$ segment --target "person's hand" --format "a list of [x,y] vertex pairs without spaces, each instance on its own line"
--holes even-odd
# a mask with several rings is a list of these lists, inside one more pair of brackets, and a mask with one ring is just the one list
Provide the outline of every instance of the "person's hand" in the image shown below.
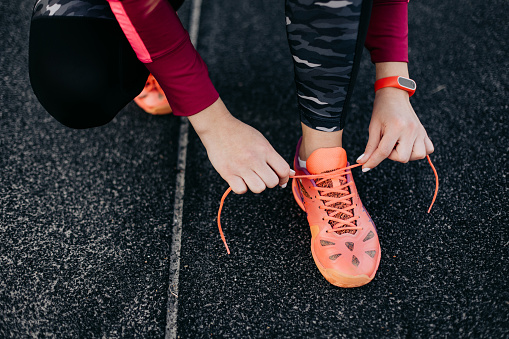
[[267,188],[272,188],[278,185],[285,187],[289,179],[290,169],[288,164],[273,148],[263,135],[255,129],[232,116],[225,107],[220,98],[212,106],[197,114],[189,117],[190,121],[205,147],[209,158],[213,166],[220,175],[230,186],[235,193],[242,194],[250,190],[255,193],[260,193]]
[[364,153],[356,161],[363,164],[363,171],[365,172],[375,167],[386,158],[403,163],[424,158],[434,151],[434,147],[425,130],[414,111],[410,103],[408,93],[402,90],[390,87],[380,89],[376,93],[372,116],[369,128],[369,139]]

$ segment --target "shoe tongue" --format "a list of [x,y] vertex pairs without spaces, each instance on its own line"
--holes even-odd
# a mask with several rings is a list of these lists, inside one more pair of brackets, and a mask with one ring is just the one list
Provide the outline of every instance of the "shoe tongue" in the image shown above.
[[307,170],[312,174],[318,174],[343,168],[347,166],[347,156],[346,152],[343,148],[339,147],[333,148],[321,148],[314,151],[307,160],[306,163]]

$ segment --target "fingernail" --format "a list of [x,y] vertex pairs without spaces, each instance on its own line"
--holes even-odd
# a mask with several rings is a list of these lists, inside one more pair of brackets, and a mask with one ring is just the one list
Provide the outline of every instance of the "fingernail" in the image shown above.
[[364,169],[363,167],[362,172],[367,172],[372,169],[367,167],[365,168]]
[[279,187],[283,188],[286,188],[287,187],[287,183],[284,184]]
[[363,158],[365,154],[364,153],[360,155],[357,159],[357,161],[359,161]]
[[290,170],[290,175],[293,175],[291,176],[295,175],[295,171],[291,169]]

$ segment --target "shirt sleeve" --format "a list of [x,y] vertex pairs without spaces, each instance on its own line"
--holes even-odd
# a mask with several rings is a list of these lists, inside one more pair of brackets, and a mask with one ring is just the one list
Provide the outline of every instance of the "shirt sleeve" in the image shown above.
[[195,114],[208,107],[216,101],[219,96],[209,77],[207,67],[202,59],[191,43],[189,35],[182,25],[169,1],[165,0],[108,0],[112,10],[123,31],[137,55],[138,59],[143,62],[158,82],[165,93],[175,115],[186,116]]
[[408,62],[408,4],[409,0],[374,0],[372,10],[371,17],[365,44],[371,55],[371,60],[373,63],[384,62]]

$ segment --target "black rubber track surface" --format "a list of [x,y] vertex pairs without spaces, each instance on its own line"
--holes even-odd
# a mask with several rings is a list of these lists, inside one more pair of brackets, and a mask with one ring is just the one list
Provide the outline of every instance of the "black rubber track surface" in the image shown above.
[[[434,176],[426,161],[403,164],[386,161],[367,174],[354,170],[358,190],[379,231],[382,249],[381,265],[373,282],[359,289],[340,289],[329,284],[319,273],[309,251],[310,236],[304,212],[294,203],[290,188],[270,190],[259,195],[228,196],[222,218],[223,226],[232,254],[228,256],[218,234],[215,220],[220,198],[227,185],[212,168],[195,132],[191,132],[188,150],[179,291],[178,334],[181,338],[208,337],[340,337],[349,338],[397,337],[509,338],[509,294],[507,284],[509,250],[507,176],[509,79],[507,1],[431,1],[410,1],[410,75],[419,85],[412,102],[436,149],[432,157],[440,177],[440,193],[431,214],[426,213],[434,188]],[[164,338],[175,181],[179,118],[146,116],[135,104],[128,105],[108,126],[80,131],[68,129],[52,119],[37,102],[28,82],[27,59],[28,31],[32,0],[0,3],[0,338],[53,337],[115,338],[122,337]],[[207,1],[203,2],[198,49],[207,63],[214,83],[232,113],[261,131],[290,163],[300,134],[290,53],[286,42],[284,1],[242,1]],[[374,68],[365,52],[345,131],[345,145],[351,163],[364,151],[373,97]],[[189,3],[179,15],[185,22],[189,16]]]

